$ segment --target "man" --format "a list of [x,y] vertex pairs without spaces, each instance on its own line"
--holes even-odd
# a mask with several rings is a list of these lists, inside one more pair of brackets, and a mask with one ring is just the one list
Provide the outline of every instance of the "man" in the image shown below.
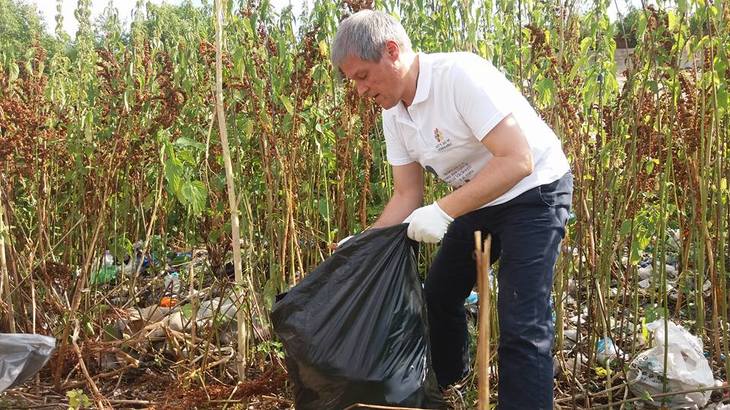
[[[487,61],[471,53],[426,54],[414,52],[404,28],[386,13],[364,9],[342,21],[333,44],[332,61],[345,77],[353,81],[359,95],[373,100],[383,108],[383,125],[388,160],[393,167],[394,193],[373,227],[382,227],[408,222],[408,237],[417,241],[441,244],[425,282],[433,366],[440,385],[444,387],[461,379],[468,370],[468,339],[464,300],[475,284],[474,231],[480,230],[493,236],[493,254],[501,260],[498,276],[499,356],[499,402],[502,409],[552,409],[552,345],[554,334],[549,300],[554,268],[568,215],[572,196],[572,178],[567,160],[555,135],[513,85]],[[422,206],[424,187],[423,169],[433,173],[454,188],[452,192],[428,206]]]

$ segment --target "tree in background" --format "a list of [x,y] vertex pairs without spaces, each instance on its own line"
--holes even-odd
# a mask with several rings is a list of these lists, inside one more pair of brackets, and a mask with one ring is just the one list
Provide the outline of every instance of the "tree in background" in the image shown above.
[[6,55],[7,58],[25,53],[35,41],[39,41],[45,50],[51,55],[57,48],[57,43],[55,39],[49,35],[44,24],[41,20],[38,10],[34,5],[26,4],[12,0],[0,0],[0,38],[2,41],[0,44],[0,53]]
[[631,7],[628,13],[624,16],[619,16],[620,18],[613,24],[616,24],[616,28],[615,32],[617,33],[615,39],[617,48],[634,48],[637,43],[637,34],[640,20],[644,10]]

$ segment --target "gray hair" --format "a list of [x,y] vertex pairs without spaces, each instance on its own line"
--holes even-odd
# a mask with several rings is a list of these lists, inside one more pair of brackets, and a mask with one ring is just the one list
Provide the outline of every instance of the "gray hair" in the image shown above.
[[411,51],[411,42],[402,25],[391,16],[383,12],[364,9],[344,19],[339,26],[332,47],[331,62],[337,68],[347,56],[354,56],[366,61],[379,62],[382,56],[386,42],[390,40],[395,41],[401,48]]

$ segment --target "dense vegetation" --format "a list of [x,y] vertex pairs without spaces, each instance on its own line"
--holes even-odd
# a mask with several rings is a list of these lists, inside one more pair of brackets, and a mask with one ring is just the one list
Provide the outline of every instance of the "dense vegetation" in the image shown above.
[[[79,30],[72,39],[64,33],[60,16],[54,36],[43,31],[35,11],[12,0],[0,0],[0,311],[0,330],[49,334],[59,338],[59,353],[51,362],[53,384],[60,389],[81,385],[65,379],[79,359],[105,350],[132,352],[141,360],[153,354],[141,337],[110,337],[108,328],[132,307],[144,307],[159,301],[169,252],[191,252],[193,261],[180,271],[184,317],[193,316],[205,298],[233,293],[247,320],[251,373],[278,364],[276,341],[269,336],[266,314],[275,294],[288,288],[331,253],[331,243],[372,223],[392,191],[377,108],[337,79],[328,59],[330,41],[341,17],[366,6],[383,9],[399,16],[419,51],[471,50],[493,61],[519,86],[561,137],[575,176],[574,214],[556,271],[555,294],[557,345],[563,345],[563,328],[578,328],[577,349],[588,358],[586,366],[566,369],[560,391],[580,406],[621,400],[625,390],[609,389],[625,382],[623,359],[614,362],[614,372],[595,373],[595,341],[611,336],[630,357],[641,349],[635,329],[659,316],[676,320],[703,338],[716,378],[726,380],[730,369],[728,337],[728,197],[730,8],[726,1],[681,0],[667,8],[648,7],[634,12],[629,29],[636,43],[624,72],[617,72],[614,55],[623,25],[610,23],[605,0],[567,7],[560,2],[500,0],[322,1],[295,17],[288,8],[276,14],[267,1],[226,2],[223,60],[224,101],[240,220],[243,281],[230,280],[231,228],[222,153],[214,107],[215,26],[212,3],[153,6],[139,1],[129,30],[124,30],[114,9],[107,9],[99,22],[90,22],[90,0],[78,1]],[[219,337],[216,320],[180,339],[168,334],[167,354],[153,361],[189,386],[235,382],[236,375],[226,372],[228,341]],[[106,248],[121,263],[140,239],[139,253],[152,255],[149,269],[136,268],[108,284],[93,283]],[[446,189],[432,182],[427,201]],[[98,404],[104,394],[86,382]],[[425,267],[434,248],[429,247],[420,260]],[[558,352],[561,360],[576,352]],[[89,364],[91,376],[102,371]]]

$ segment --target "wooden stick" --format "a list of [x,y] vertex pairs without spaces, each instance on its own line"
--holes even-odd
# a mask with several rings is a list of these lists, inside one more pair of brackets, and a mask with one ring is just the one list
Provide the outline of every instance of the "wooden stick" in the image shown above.
[[74,319],[75,328],[71,339],[72,347],[79,361],[79,364],[83,374],[87,382],[87,386],[91,391],[98,409],[111,409],[112,407],[106,398],[102,395],[93,379],[90,375],[85,364],[81,351],[77,342],[78,336],[79,338],[80,327],[78,319]]
[[[2,195],[0,192],[0,292],[3,296],[4,302],[0,301],[0,307],[2,307],[4,324],[6,331],[12,333],[16,332],[16,327],[14,317],[15,316],[14,307],[11,295],[11,288],[9,272],[5,251],[5,238],[8,237],[8,246],[10,240],[9,229],[7,229],[4,220],[4,211]],[[16,283],[16,286],[20,285]]]
[[[215,32],[216,36],[215,91],[215,106],[223,156],[227,190],[231,215],[232,251],[233,256],[235,280],[237,285],[236,289],[245,287],[242,271],[239,214],[239,206],[234,183],[234,175],[228,140],[223,99],[222,49],[224,20],[224,0],[214,0],[216,19]],[[238,356],[236,358],[236,367],[240,382],[246,380],[246,372],[249,362],[248,352],[249,324],[244,309],[239,309],[236,315]],[[235,294],[240,300],[242,291],[236,290]]]
[[481,231],[475,231],[477,270],[478,308],[478,319],[477,361],[478,397],[478,410],[488,410],[490,406],[489,375],[490,345],[490,327],[489,323],[490,313],[490,296],[489,277],[490,261],[491,235],[487,235],[486,239],[482,244],[481,235]]

